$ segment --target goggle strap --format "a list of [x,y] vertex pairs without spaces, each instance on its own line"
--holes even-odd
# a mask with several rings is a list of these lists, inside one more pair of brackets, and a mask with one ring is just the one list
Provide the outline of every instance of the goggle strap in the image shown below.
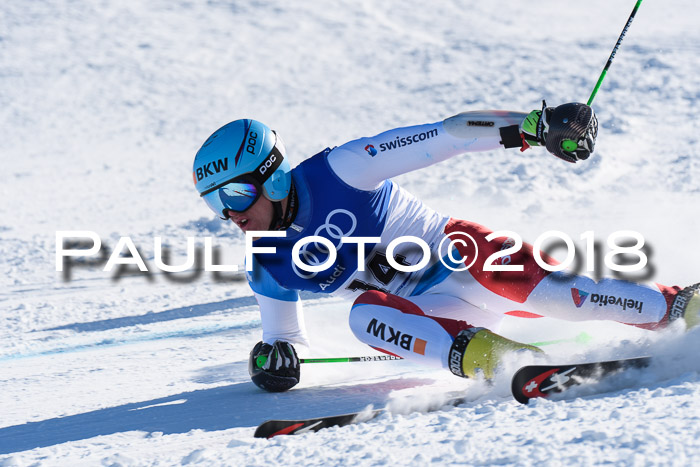
[[279,167],[283,161],[284,157],[277,147],[276,144],[268,155],[254,171],[250,173],[251,178],[254,178],[262,186]]

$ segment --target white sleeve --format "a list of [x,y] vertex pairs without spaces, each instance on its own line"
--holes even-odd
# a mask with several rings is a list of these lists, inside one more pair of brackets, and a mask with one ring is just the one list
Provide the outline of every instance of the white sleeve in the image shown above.
[[465,112],[436,123],[393,129],[372,137],[356,139],[332,150],[328,156],[329,163],[334,172],[348,185],[364,190],[374,190],[386,179],[440,162],[460,154],[503,148],[499,128],[519,124],[526,118],[528,113],[491,110],[489,111]]
[[302,307],[300,300],[292,301],[279,300],[256,293],[254,294],[259,306],[263,332],[263,342],[272,344],[277,340],[281,340],[309,348],[309,342],[304,323]]

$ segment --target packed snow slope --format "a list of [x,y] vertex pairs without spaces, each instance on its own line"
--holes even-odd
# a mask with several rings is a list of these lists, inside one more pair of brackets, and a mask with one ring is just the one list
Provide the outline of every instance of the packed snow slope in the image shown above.
[[[234,119],[255,117],[281,133],[294,164],[322,149],[399,126],[438,121],[462,111],[485,109],[528,110],[571,101],[586,101],[633,6],[633,1],[368,1],[120,1],[0,1],[0,271],[0,465],[166,465],[194,463],[240,465],[514,464],[521,465],[691,465],[699,460],[700,333],[674,328],[658,334],[612,324],[510,319],[500,332],[530,342],[590,337],[547,347],[552,359],[571,360],[655,354],[658,362],[649,370],[628,373],[555,399],[521,407],[509,397],[508,367],[492,386],[403,362],[304,366],[301,385],[286,394],[266,394],[248,382],[247,353],[262,335],[255,302],[241,274],[193,272],[173,276],[157,272],[154,263],[154,236],[171,246],[173,262],[185,257],[185,236],[214,237],[226,264],[242,263],[243,235],[214,217],[192,188],[191,163],[197,149],[213,130]],[[601,126],[593,158],[571,166],[538,149],[471,154],[396,179],[439,211],[498,229],[513,229],[529,242],[549,229],[565,231],[583,248],[580,234],[594,230],[601,257],[610,232],[632,229],[645,236],[650,262],[642,279],[683,286],[700,280],[699,226],[700,42],[696,1],[644,2],[594,102]],[[122,235],[131,237],[151,271],[143,275],[132,265],[119,274],[103,272],[98,261],[80,263],[64,273],[55,271],[56,230],[90,230],[100,235],[105,259]],[[313,357],[371,354],[347,330],[348,303],[312,295],[305,300]],[[252,438],[255,425],[268,418],[310,417],[388,405],[389,412],[368,423],[268,441]],[[473,402],[427,414],[420,405],[454,391],[463,391]],[[596,274],[609,274],[599,263]]]

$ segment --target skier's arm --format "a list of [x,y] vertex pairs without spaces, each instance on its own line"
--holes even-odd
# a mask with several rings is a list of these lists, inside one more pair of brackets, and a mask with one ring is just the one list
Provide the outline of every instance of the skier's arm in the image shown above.
[[554,156],[571,163],[587,159],[593,151],[598,129],[597,119],[592,109],[585,104],[569,103],[554,107],[546,107],[543,101],[543,109],[526,113],[494,110],[461,113],[437,123],[394,129],[370,138],[363,138],[349,142],[331,151],[327,158],[331,168],[344,182],[358,189],[371,190],[376,188],[386,179],[440,162],[460,154],[504,148],[527,148],[534,145],[544,146]]
[[248,281],[259,306],[263,332],[263,343],[273,344],[276,340],[282,340],[298,345],[309,347],[309,343],[304,324],[302,305],[297,291],[286,289],[279,285],[256,260],[253,255],[253,270],[247,274]]
[[387,179],[440,162],[460,154],[504,148],[500,128],[518,126],[528,116],[527,112],[489,111],[465,112],[436,123],[393,129],[373,137],[356,139],[332,150],[328,157],[331,167],[342,180],[355,188],[371,190]]
[[262,342],[272,344],[279,339],[297,345],[309,347],[309,343],[304,324],[302,306],[302,302],[298,299],[295,301],[288,301],[271,298],[261,294],[257,293],[254,294],[260,308],[260,313],[263,331]]
[[297,291],[286,289],[280,286],[254,258],[252,271],[246,275],[259,305],[263,331],[263,340],[257,343],[250,353],[248,370],[252,380],[258,387],[272,392],[285,391],[298,384],[300,377],[300,363],[294,345],[308,347],[308,340],[304,326],[301,304]]

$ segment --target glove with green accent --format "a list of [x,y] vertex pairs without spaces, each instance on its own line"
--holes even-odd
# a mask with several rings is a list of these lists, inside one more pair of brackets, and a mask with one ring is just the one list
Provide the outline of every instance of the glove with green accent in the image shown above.
[[261,342],[258,342],[251,351],[249,361],[249,373],[253,382],[259,387],[270,392],[281,392],[290,389],[298,383],[300,379],[300,363],[295,350],[291,343],[277,340],[273,345]]
[[579,103],[569,103],[554,107],[547,107],[544,100],[542,110],[533,110],[521,124],[521,132],[526,143],[531,146],[544,145],[549,152],[565,161],[573,163],[587,159],[593,151],[598,129],[598,123],[594,111],[590,106]]
[[530,146],[544,146],[546,143],[546,137],[549,128],[548,123],[548,116],[550,116],[554,108],[546,107],[546,103],[543,99],[543,106],[541,110],[535,110],[531,111],[522,123],[520,128],[524,141]]

